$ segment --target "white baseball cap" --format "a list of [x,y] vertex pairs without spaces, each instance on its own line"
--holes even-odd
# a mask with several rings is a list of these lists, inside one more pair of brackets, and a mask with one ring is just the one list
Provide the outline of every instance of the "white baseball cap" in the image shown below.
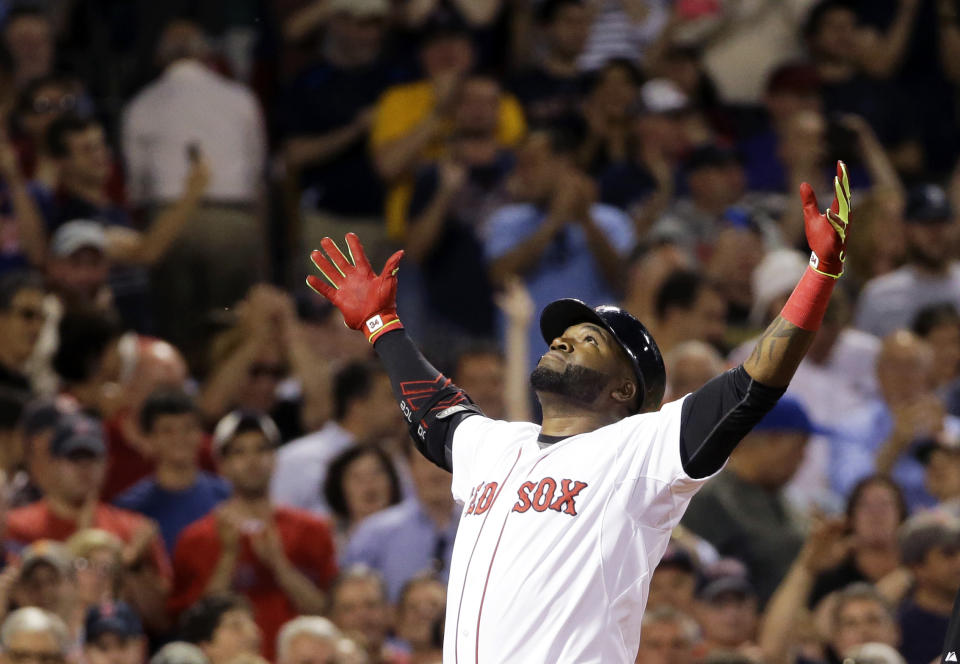
[[55,231],[50,242],[50,250],[53,255],[60,257],[66,257],[83,248],[93,248],[103,252],[107,245],[107,238],[103,225],[95,221],[79,219],[66,222]]

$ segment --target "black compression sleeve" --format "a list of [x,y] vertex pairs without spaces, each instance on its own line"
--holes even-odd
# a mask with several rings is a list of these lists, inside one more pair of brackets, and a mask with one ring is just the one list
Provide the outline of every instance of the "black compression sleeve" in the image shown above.
[[418,450],[427,458],[448,471],[452,471],[452,443],[454,430],[461,421],[471,415],[482,414],[480,410],[461,389],[457,387],[430,364],[403,329],[384,334],[375,342],[374,347],[389,376],[401,410],[408,424],[411,436]]
[[681,458],[684,470],[690,477],[697,478],[707,477],[720,469],[738,443],[776,403],[787,389],[770,387],[754,381],[743,367],[739,366],[716,377],[687,397],[682,406],[681,416],[680,445]]

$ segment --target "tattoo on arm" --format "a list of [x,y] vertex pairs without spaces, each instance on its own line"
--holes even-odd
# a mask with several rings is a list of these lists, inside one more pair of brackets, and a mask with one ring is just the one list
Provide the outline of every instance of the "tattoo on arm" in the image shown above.
[[778,316],[763,333],[758,340],[750,357],[747,362],[761,362],[765,351],[769,360],[772,360],[777,344],[783,339],[787,339],[791,336],[792,330],[799,328]]
[[744,364],[744,368],[754,380],[771,387],[786,387],[814,338],[815,333],[798,327],[778,316],[760,337],[751,355]]

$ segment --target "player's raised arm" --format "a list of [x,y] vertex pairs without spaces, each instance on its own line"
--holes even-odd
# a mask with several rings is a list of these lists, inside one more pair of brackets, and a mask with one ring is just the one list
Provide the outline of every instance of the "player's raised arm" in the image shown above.
[[809,184],[804,183],[801,187],[806,236],[812,251],[809,266],[780,314],[764,332],[744,366],[745,370],[754,379],[772,387],[784,387],[788,384],[820,326],[835,283],[842,274],[850,208],[850,192],[846,166],[838,161],[837,175],[834,181],[835,195],[832,206],[821,214],[815,194]]
[[454,385],[427,361],[406,334],[396,311],[397,273],[403,252],[399,251],[392,255],[379,275],[374,272],[356,235],[350,232],[346,237],[349,259],[329,237],[321,241],[323,251],[313,251],[310,257],[326,281],[311,275],[306,280],[311,288],[331,301],[340,311],[348,327],[363,332],[378,354],[390,377],[395,395],[410,429],[411,436],[420,452],[439,466],[451,471],[451,446],[454,429],[465,417],[481,413],[465,393]]
[[783,393],[808,349],[821,323],[835,283],[842,273],[850,207],[850,192],[846,167],[839,161],[834,186],[836,196],[830,209],[821,214],[813,189],[805,182],[801,190],[807,240],[812,250],[809,266],[781,312],[759,339],[752,354],[745,363],[715,378],[686,398],[683,404],[681,432],[681,455],[685,471],[693,478],[706,477],[720,469],[737,444],[772,407]]

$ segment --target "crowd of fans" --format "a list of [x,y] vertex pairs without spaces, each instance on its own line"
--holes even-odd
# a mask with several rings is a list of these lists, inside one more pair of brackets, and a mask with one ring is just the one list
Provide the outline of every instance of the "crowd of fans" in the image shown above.
[[938,656],[960,580],[960,110],[960,6],[953,0],[104,0],[0,1],[0,662],[59,664],[435,664],[441,657],[446,578],[461,508],[450,496],[450,476],[414,452],[385,375],[363,337],[344,328],[338,313],[302,285],[320,239],[356,232],[376,262],[403,247],[398,313],[427,354],[494,419],[524,420],[538,417],[526,380],[544,347],[536,320],[544,304],[561,297],[622,304],[649,326],[667,359],[668,400],[679,398],[746,357],[757,334],[776,316],[807,263],[797,187],[806,180],[828,201],[835,160],[849,165],[854,195],[849,257],[823,327],[785,396],[692,503],[652,579],[638,663],[930,663]]

